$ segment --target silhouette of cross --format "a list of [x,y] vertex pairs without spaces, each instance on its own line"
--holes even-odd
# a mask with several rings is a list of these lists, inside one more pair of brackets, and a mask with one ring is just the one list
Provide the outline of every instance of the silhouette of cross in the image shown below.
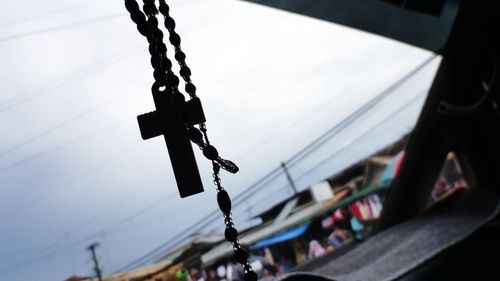
[[186,102],[184,96],[177,91],[171,93],[165,90],[161,90],[155,83],[152,90],[156,111],[147,113],[137,116],[142,138],[145,140],[162,135],[164,136],[180,195],[182,198],[199,193],[204,191],[196,161],[189,137],[187,133],[187,124],[193,125],[205,122],[205,119],[199,98],[194,98]]

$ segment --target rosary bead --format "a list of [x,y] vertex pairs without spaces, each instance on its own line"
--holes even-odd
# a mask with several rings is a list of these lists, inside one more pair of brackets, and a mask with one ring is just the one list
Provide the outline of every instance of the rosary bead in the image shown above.
[[137,2],[134,0],[125,0],[125,6],[127,10],[131,13],[134,11],[138,11],[139,10],[139,6]]
[[167,49],[166,45],[162,42],[163,43],[158,44],[156,48],[158,52],[158,53],[163,54],[165,54],[167,50]]
[[180,75],[183,77],[189,77],[191,74],[190,68],[186,66],[182,66],[180,69]]
[[168,73],[167,76],[167,81],[171,86],[176,87],[179,85],[179,81],[178,77],[174,74],[172,73]]
[[151,44],[150,44],[148,48],[149,52],[151,55],[152,56],[158,56],[158,54],[156,52],[156,48],[154,44],[155,43]]
[[194,95],[196,91],[196,89],[195,85],[190,82],[186,84],[185,88],[186,92],[190,94],[190,95]]
[[144,23],[146,20],[145,16],[142,12],[138,11],[135,11],[131,13],[130,16],[134,23],[138,24],[140,23]]
[[151,16],[152,16],[158,13],[158,11],[156,8],[155,3],[154,5],[154,0],[144,0],[144,2],[143,9],[146,15]]
[[163,69],[158,68],[154,70],[153,75],[155,80],[158,81],[165,81],[166,75],[166,74]]
[[165,17],[164,23],[166,28],[169,30],[171,30],[175,29],[176,25],[176,24],[173,18],[172,18],[168,16],[169,17]]
[[156,40],[161,41],[163,38],[163,32],[160,30],[156,28],[156,29],[153,30],[153,36]]
[[168,3],[167,5],[165,1],[160,0],[160,2],[159,9],[162,14],[166,16],[167,15],[169,14],[169,8]]
[[177,51],[175,54],[175,57],[177,61],[184,61],[186,57],[185,53],[181,51]]
[[242,248],[239,248],[235,250],[234,253],[236,261],[241,264],[245,264],[246,263],[248,258],[248,254],[246,250]]
[[218,155],[218,151],[217,150],[214,146],[210,145],[207,145],[203,150],[203,154],[206,158],[210,160],[214,160],[217,159]]
[[151,64],[154,70],[155,69],[156,69],[160,67],[160,57],[158,56],[151,56]]
[[170,70],[172,68],[172,64],[170,60],[167,58],[165,58],[163,62],[164,64],[163,63],[164,68]]
[[256,281],[258,280],[258,276],[257,275],[254,271],[250,270],[252,271],[248,271],[244,273],[244,281]]
[[228,194],[225,190],[223,190],[217,194],[217,200],[219,207],[222,212],[226,214],[230,212],[231,210],[231,203],[230,198]]
[[192,142],[197,143],[201,142],[203,138],[203,135],[200,130],[194,127],[190,127],[188,131],[188,136]]
[[181,41],[180,37],[177,33],[173,32],[170,35],[169,39],[172,45],[177,46],[179,46]]
[[158,26],[158,21],[156,17],[154,16],[149,16],[147,20],[150,25],[153,26]]
[[237,230],[233,227],[227,227],[225,230],[224,234],[227,241],[231,242],[235,242],[237,238],[238,234]]
[[137,28],[141,35],[148,37],[151,31],[149,26],[148,26],[146,22],[142,22],[144,23],[139,23],[137,26]]

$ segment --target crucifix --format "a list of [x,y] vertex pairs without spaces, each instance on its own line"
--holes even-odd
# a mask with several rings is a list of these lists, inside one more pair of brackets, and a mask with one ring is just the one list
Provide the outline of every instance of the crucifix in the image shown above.
[[193,150],[188,135],[186,124],[199,124],[205,122],[205,118],[201,104],[198,98],[192,99],[186,102],[183,95],[179,93],[168,93],[162,90],[155,84],[152,89],[156,110],[137,117],[142,138],[145,140],[162,135],[163,135],[165,140],[179,192],[182,198],[199,193],[204,191]]

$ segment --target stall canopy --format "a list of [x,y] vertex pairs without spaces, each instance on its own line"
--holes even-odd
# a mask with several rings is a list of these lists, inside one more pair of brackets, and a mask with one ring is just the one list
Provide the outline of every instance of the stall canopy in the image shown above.
[[301,235],[306,231],[310,224],[306,223],[297,227],[277,234],[271,237],[261,241],[251,246],[250,249],[257,249],[269,246],[295,238]]
[[396,176],[400,168],[402,162],[404,158],[404,151],[401,151],[395,156],[394,157],[389,164],[385,169],[379,179],[379,181],[380,185],[387,185],[391,183]]

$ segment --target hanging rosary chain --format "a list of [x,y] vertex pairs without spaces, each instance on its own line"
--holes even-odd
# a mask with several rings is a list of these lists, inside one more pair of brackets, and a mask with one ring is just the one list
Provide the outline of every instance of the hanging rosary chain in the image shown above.
[[125,5],[130,14],[131,19],[137,26],[139,33],[145,37],[149,44],[149,52],[151,55],[151,64],[154,70],[153,75],[156,81],[153,87],[157,90],[162,86],[170,87],[173,92],[178,92],[179,79],[171,69],[172,65],[166,54],[167,52],[167,46],[162,42],[163,34],[158,27],[158,22],[155,16],[158,12],[154,4],[154,1],[146,0],[144,2],[144,6],[145,14],[140,9],[138,3],[134,0],[125,0]]
[[190,95],[191,99],[196,97],[196,89],[195,85],[191,82],[191,70],[187,65],[185,61],[186,57],[185,53],[181,50],[181,39],[175,30],[176,24],[173,18],[169,15],[170,9],[167,3],[163,0],[159,0],[159,9],[160,13],[164,16],[164,27],[168,30],[169,34],[169,39],[170,43],[174,46],[175,53],[175,57],[180,67],[180,75],[184,80],[186,84],[185,87],[186,92]]
[[[170,88],[174,93],[178,92],[179,79],[172,70],[172,64],[167,55],[167,48],[163,41],[163,32],[159,29],[158,20],[156,17],[158,10],[153,0],[143,0],[144,5],[142,6],[147,17],[147,21],[150,26],[153,44],[154,48],[150,48],[150,52],[152,56],[152,64],[156,62],[158,67],[154,71],[154,77],[156,82],[160,85],[164,85]],[[159,58],[159,61],[154,61]]]
[[232,215],[231,210],[232,206],[230,198],[226,190],[222,187],[221,180],[219,176],[220,166],[214,161],[212,161],[213,167],[213,181],[217,188],[217,201],[220,209],[224,216],[225,230],[224,235],[227,241],[231,243],[233,247],[233,250],[236,261],[241,264],[243,268],[245,281],[253,281],[258,279],[256,274],[253,270],[248,259],[248,253],[240,244],[238,237],[238,232],[235,227],[232,219]]
[[[231,201],[229,196],[222,186],[219,174],[221,168],[235,174],[239,169],[233,162],[223,159],[219,156],[216,148],[210,144],[205,123],[203,122],[199,124],[200,129],[186,123],[190,140],[196,144],[203,152],[204,156],[212,162],[214,183],[217,188],[217,200],[219,207],[223,214],[225,225],[225,231],[224,233],[226,240],[232,244],[235,258],[237,262],[241,264],[243,268],[245,281],[255,281],[258,279],[257,275],[253,270],[248,259],[248,253],[240,244],[238,238],[238,233],[232,220],[231,207]],[[140,34],[147,38],[149,45],[149,51],[151,55],[151,64],[154,70],[153,74],[155,79],[153,86],[153,92],[159,91],[161,86],[169,87],[172,94],[183,95],[178,91],[179,79],[172,70],[172,64],[167,55],[167,48],[163,41],[163,34],[158,25],[158,21],[156,17],[158,10],[155,5],[155,0],[143,0],[143,4],[144,14],[140,9],[138,3],[134,0],[125,0],[125,5]],[[181,38],[175,31],[175,22],[169,13],[169,7],[164,0],[160,0],[159,10],[164,17],[164,24],[169,33],[169,41],[174,46],[175,52],[175,58],[179,64],[180,68],[180,74],[186,84],[185,89],[192,99],[197,99],[195,86],[190,79],[191,71],[185,61],[186,57],[180,46]]]

